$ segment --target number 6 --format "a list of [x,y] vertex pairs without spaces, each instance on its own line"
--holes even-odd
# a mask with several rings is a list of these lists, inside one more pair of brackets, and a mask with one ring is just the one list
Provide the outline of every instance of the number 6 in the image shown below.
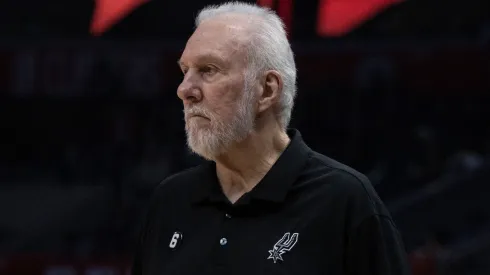
[[173,249],[174,248],[177,246],[178,242],[182,237],[182,234],[178,233],[180,232],[175,232],[173,235],[169,244],[169,247]]

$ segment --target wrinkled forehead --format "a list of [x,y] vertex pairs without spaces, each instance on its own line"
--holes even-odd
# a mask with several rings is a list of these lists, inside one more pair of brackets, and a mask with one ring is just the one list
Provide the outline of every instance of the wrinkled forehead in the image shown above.
[[216,56],[228,62],[245,62],[247,41],[249,40],[250,34],[248,26],[240,18],[228,16],[219,16],[221,17],[206,20],[201,23],[189,39],[181,59],[191,61],[204,56]]

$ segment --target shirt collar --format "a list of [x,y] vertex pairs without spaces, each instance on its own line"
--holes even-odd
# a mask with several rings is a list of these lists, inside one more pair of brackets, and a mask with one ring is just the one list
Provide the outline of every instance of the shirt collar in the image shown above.
[[[275,163],[264,177],[249,193],[245,195],[247,200],[254,199],[279,203],[284,201],[288,192],[293,184],[300,175],[306,164],[311,150],[304,142],[299,131],[295,129],[289,129],[287,133],[291,141]],[[226,198],[223,193],[216,175],[215,162],[207,162],[201,167],[204,173],[202,178],[193,194],[193,202],[197,203],[206,201],[213,202],[227,202]]]

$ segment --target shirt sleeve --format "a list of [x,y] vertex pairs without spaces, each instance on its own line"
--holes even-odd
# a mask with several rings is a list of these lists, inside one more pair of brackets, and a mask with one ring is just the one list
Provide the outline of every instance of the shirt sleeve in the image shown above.
[[400,235],[398,230],[389,216],[379,215],[371,215],[363,221],[349,233],[347,246],[345,267],[347,275],[409,275],[410,273],[406,252]]

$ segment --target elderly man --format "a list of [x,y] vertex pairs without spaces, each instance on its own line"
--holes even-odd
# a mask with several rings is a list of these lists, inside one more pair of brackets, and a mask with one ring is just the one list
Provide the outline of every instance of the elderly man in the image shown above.
[[297,130],[287,128],[290,118],[296,91],[296,71],[293,55],[281,21],[272,11],[255,6],[236,2],[206,8],[200,12],[196,20],[196,30],[190,38],[178,63],[183,73],[183,80],[176,92],[184,104],[187,140],[190,149],[207,160],[204,164],[169,177],[158,186],[152,199],[134,259],[132,275],[191,274],[326,274],[401,275],[408,274],[403,244],[392,219],[365,176],[346,166],[314,151],[305,144]]

